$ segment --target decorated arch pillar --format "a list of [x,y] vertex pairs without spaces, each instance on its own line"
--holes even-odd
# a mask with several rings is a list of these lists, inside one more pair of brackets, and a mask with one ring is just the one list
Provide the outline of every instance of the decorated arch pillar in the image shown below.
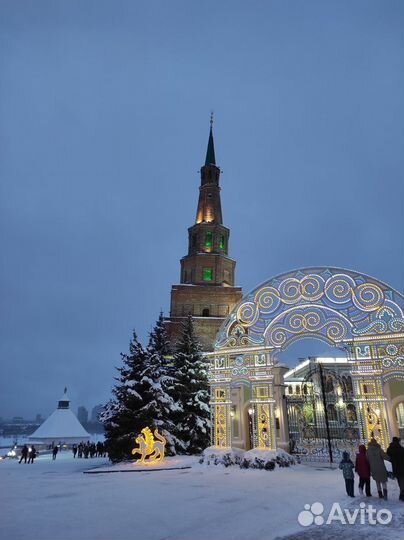
[[[397,332],[392,334],[382,333],[375,333],[371,335],[354,337],[351,347],[353,360],[352,375],[359,415],[362,439],[365,443],[374,437],[382,447],[387,448],[392,437],[396,435],[396,430],[391,418],[393,413],[390,393],[386,389],[385,381],[404,376],[404,334]],[[389,318],[385,316],[381,323],[376,328],[380,330],[389,330],[388,322],[392,321],[396,327],[403,324],[393,317]]]
[[226,448],[231,446],[231,410],[230,387],[230,383],[225,383],[221,384],[216,384],[211,386],[211,399],[210,403],[211,407],[211,439],[213,446],[220,448]]
[[264,450],[272,450],[276,449],[275,415],[274,408],[273,390],[272,381],[267,382],[252,382],[252,398],[250,402],[253,409],[253,448]]

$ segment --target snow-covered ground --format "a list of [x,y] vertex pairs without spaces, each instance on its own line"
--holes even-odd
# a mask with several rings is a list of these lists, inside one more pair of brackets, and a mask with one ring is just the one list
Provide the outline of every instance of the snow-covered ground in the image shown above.
[[[107,461],[102,459],[74,460],[69,452],[61,452],[54,463],[49,456],[41,456],[33,465],[23,464],[10,460],[0,461],[0,540],[9,540],[234,540],[270,540],[293,535],[289,538],[364,538],[400,540],[403,536],[404,504],[398,500],[396,481],[389,481],[389,501],[359,498],[350,499],[346,496],[341,471],[322,467],[299,465],[274,471],[242,470],[236,467],[229,468],[200,466],[195,458],[168,458],[167,464],[182,466],[194,465],[191,469],[129,473],[83,474],[85,470],[98,469]],[[389,525],[345,525],[333,524],[303,528],[297,519],[304,505],[320,501],[324,506],[326,515],[334,502],[339,502],[342,508],[354,509],[361,502],[372,503],[377,509],[386,508],[392,512],[394,521]]]

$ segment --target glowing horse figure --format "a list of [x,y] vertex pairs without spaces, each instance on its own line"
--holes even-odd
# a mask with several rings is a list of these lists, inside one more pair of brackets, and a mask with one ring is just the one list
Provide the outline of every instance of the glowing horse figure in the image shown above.
[[157,440],[155,440],[151,431],[147,426],[140,431],[144,435],[139,435],[136,439],[136,443],[140,446],[133,449],[131,454],[141,454],[141,458],[137,460],[137,463],[148,464],[152,464],[157,463],[163,460],[165,452],[166,439],[161,435],[159,434],[157,429],[155,429],[154,434]]

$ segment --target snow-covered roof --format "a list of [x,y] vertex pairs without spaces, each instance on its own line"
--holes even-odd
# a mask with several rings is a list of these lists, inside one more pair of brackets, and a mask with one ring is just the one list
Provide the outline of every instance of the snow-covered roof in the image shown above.
[[39,440],[45,442],[61,441],[64,442],[79,442],[82,440],[87,440],[91,437],[81,424],[69,407],[70,401],[67,395],[66,387],[62,398],[58,403],[58,407],[41,425],[29,438],[32,440]]

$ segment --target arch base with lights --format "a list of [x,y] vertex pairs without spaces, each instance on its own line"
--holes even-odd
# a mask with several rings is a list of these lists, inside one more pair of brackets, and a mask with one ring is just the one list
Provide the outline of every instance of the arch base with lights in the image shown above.
[[[286,400],[285,378],[290,370],[277,362],[277,355],[297,340],[308,337],[320,339],[343,351],[348,373],[352,382],[352,406],[355,410],[359,440],[367,441],[374,436],[384,448],[391,437],[399,435],[404,428],[404,297],[388,285],[361,273],[339,268],[317,267],[297,270],[274,277],[252,291],[236,306],[219,331],[213,352],[208,354],[211,395],[212,443],[216,448],[238,447],[244,449],[274,450],[278,448],[290,449],[290,430]],[[345,404],[340,398],[341,411]]]

